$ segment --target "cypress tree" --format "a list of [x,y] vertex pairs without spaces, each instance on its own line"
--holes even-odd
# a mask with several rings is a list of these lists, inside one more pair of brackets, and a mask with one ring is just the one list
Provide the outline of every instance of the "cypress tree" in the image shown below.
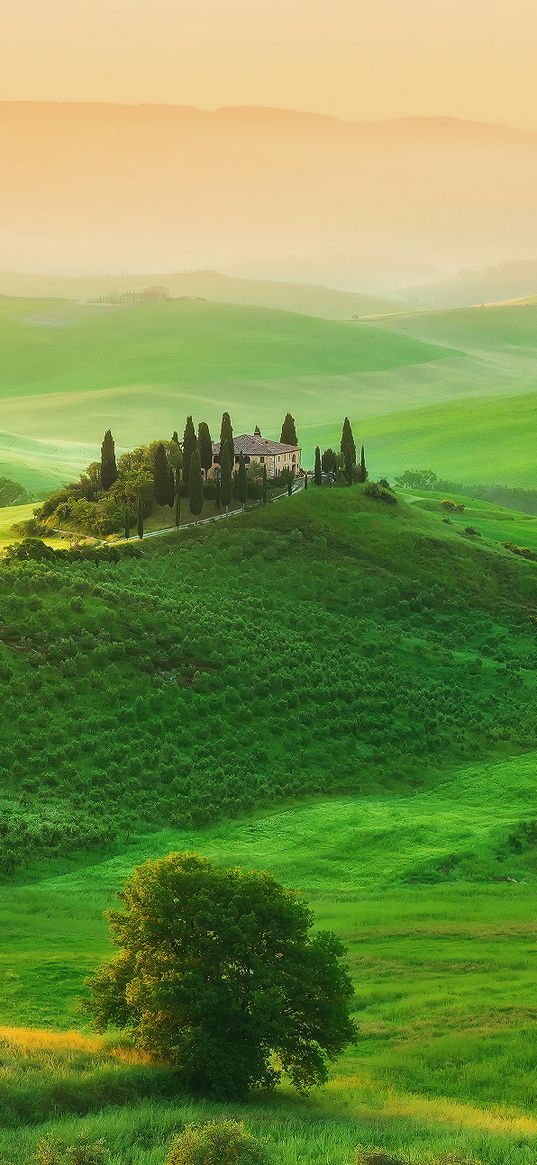
[[296,429],[296,425],[294,417],[288,412],[286,415],[282,426],[280,439],[281,443],[294,446],[298,446],[298,441]]
[[101,470],[100,474],[101,482],[101,487],[104,491],[108,491],[117,479],[118,475],[115,454],[115,446],[111,431],[107,429],[101,447]]
[[217,476],[215,486],[216,490],[215,501],[215,507],[218,511],[221,507],[221,481],[220,476]]
[[307,490],[308,488],[308,474],[306,470],[304,477],[304,489]]
[[177,431],[174,431],[169,445],[168,456],[168,460],[171,467],[175,470],[179,467],[180,469],[182,462],[182,454]]
[[204,471],[205,481],[207,478],[207,471],[211,468],[213,459],[212,450],[212,438],[207,423],[202,421],[198,427],[198,444],[200,455],[201,466]]
[[267,474],[266,463],[263,466],[262,492],[262,497],[263,505],[267,505]]
[[230,455],[229,443],[226,439],[221,445],[220,459],[221,471],[221,497],[222,503],[227,509],[231,503],[232,495],[232,461]]
[[349,485],[353,483],[356,464],[356,447],[349,419],[346,417],[344,420],[341,439],[341,451],[344,461],[344,470],[346,483]]
[[237,495],[240,502],[244,505],[247,499],[248,487],[246,467],[243,455],[240,453],[237,480]]
[[168,462],[164,445],[160,442],[156,448],[155,454],[153,487],[155,500],[158,505],[164,506],[169,504],[169,483],[170,483]]
[[322,485],[322,470],[320,448],[317,446],[315,450],[314,480],[316,485]]
[[358,470],[358,481],[361,483],[365,483],[366,479],[367,481],[368,473],[366,463],[364,446],[362,444],[361,449],[360,458],[360,462]]
[[168,495],[167,503],[170,508],[173,509],[175,500],[175,480],[173,468],[169,467],[168,472],[169,476]]
[[203,480],[199,450],[196,445],[190,461],[189,488],[189,507],[190,511],[194,516],[198,516],[201,512],[203,507]]
[[183,440],[183,481],[190,482],[190,471],[192,455],[197,447],[197,440],[192,418],[192,416],[188,416],[186,422]]
[[287,490],[288,496],[292,496],[293,490],[293,481],[291,477],[290,477],[288,481]]
[[126,504],[124,512],[124,535],[126,541],[130,538],[130,513],[128,504]]
[[324,473],[328,473],[335,472],[337,465],[337,456],[334,450],[329,448],[324,450],[321,458],[322,468]]
[[175,524],[178,528],[180,524],[181,504],[180,483],[180,471],[178,467],[175,471]]
[[144,535],[144,524],[143,503],[142,496],[140,492],[138,495],[138,506],[137,529],[138,536],[141,540]]
[[226,441],[229,447],[231,468],[234,464],[234,453],[233,430],[229,413],[225,411],[222,417],[220,436],[220,464],[222,464],[222,458],[223,446]]

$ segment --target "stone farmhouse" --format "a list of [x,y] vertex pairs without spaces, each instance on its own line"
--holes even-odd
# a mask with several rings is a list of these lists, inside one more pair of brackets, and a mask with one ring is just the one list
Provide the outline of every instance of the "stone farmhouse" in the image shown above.
[[[237,466],[241,453],[246,465],[256,463],[266,466],[268,477],[277,477],[284,470],[290,470],[296,475],[300,472],[301,456],[301,447],[289,445],[264,439],[257,425],[253,435],[245,434],[234,437],[234,459]],[[213,467],[208,476],[213,476],[215,468],[219,465],[220,443],[213,443]]]

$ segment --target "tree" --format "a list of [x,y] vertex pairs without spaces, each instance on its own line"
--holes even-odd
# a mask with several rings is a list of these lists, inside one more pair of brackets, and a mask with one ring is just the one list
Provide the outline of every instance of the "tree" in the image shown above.
[[180,469],[182,465],[182,454],[177,431],[174,431],[168,448],[168,461],[173,470]]
[[222,418],[220,436],[220,464],[222,464],[223,445],[227,443],[229,447],[230,459],[231,468],[234,464],[234,449],[233,430],[229,413],[224,412]]
[[185,1086],[203,1094],[242,1097],[254,1086],[274,1087],[284,1071],[300,1091],[327,1080],[327,1066],[357,1034],[349,1013],[354,990],[343,962],[344,948],[336,936],[329,931],[313,931],[314,915],[296,892],[282,887],[268,873],[218,868],[205,858],[191,853],[172,853],[163,859],[145,862],[130,877],[120,895],[124,909],[107,914],[113,939],[119,950],[113,959],[102,964],[88,982],[89,998],[86,1007],[99,1031],[112,1026],[128,1030],[136,1045],[180,1073]]
[[174,471],[170,466],[168,469],[168,494],[167,503],[169,507],[173,509],[175,501],[175,478]]
[[217,474],[215,484],[215,507],[218,511],[221,507],[222,502],[221,489],[221,480],[220,475]]
[[127,504],[124,511],[124,536],[127,541],[130,537],[130,521],[131,523],[130,512]]
[[115,444],[110,430],[106,430],[101,447],[101,464],[100,479],[101,487],[104,491],[108,491],[117,479],[118,475],[116,463],[115,450]]
[[196,447],[193,452],[190,463],[189,488],[189,507],[190,511],[194,516],[198,516],[201,512],[203,507],[203,481],[199,449]]
[[356,465],[356,447],[349,419],[346,417],[344,420],[341,439],[341,452],[343,459],[343,465],[346,483],[349,485],[353,484]]
[[438,482],[438,477],[436,473],[431,470],[424,469],[422,470],[407,470],[402,474],[395,478],[396,484],[402,487],[426,489],[433,489],[437,488]]
[[232,470],[233,462],[230,455],[229,443],[226,439],[221,445],[220,457],[221,475],[221,499],[223,504],[227,510],[231,502],[232,496]]
[[335,473],[337,468],[337,453],[331,448],[324,450],[321,459],[322,469],[325,474]]
[[26,491],[22,485],[5,477],[0,477],[0,507],[6,507],[21,504],[29,499]]
[[267,505],[267,473],[266,464],[263,465],[262,490],[262,497],[263,505]]
[[292,478],[289,478],[287,485],[287,490],[288,496],[292,496],[293,490],[293,483]]
[[204,471],[205,480],[207,478],[207,472],[211,467],[213,462],[212,445],[212,438],[208,426],[206,422],[200,422],[198,429],[198,444],[200,455],[201,466]]
[[176,467],[175,474],[175,524],[178,528],[180,524],[181,505],[180,482],[180,469]]
[[143,494],[139,493],[138,498],[138,507],[137,526],[137,530],[138,536],[141,540],[144,535],[144,523],[143,502],[142,495]]
[[169,468],[165,448],[163,443],[159,443],[156,447],[155,453],[153,483],[155,502],[159,505],[164,506],[169,504]]
[[305,471],[304,476],[304,489],[307,490],[308,488],[308,473],[309,472]]
[[322,470],[320,448],[317,446],[315,450],[314,478],[315,485],[322,485]]
[[246,467],[243,455],[240,453],[237,477],[237,497],[244,507],[246,502],[248,493],[248,485]]
[[367,479],[368,475],[365,456],[365,450],[362,444],[360,455],[360,462],[358,468],[357,475],[357,479],[359,483],[365,483]]
[[296,429],[296,425],[294,417],[288,412],[286,415],[282,426],[280,439],[281,443],[293,446],[298,446],[298,441]]
[[186,422],[183,440],[183,479],[186,483],[190,481],[190,468],[192,456],[194,451],[197,447],[197,440],[192,418],[192,416],[188,416]]

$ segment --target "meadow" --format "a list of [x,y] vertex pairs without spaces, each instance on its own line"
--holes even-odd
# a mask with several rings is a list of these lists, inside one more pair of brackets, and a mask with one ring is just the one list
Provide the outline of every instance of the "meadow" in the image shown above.
[[366,443],[371,473],[392,475],[408,468],[429,467],[450,480],[533,484],[534,460],[531,434],[535,407],[536,306],[532,305],[447,312],[398,314],[374,320],[333,320],[259,307],[180,299],[165,303],[108,305],[57,299],[0,299],[2,433],[0,437],[0,471],[39,495],[79,473],[96,455],[105,428],[111,427],[120,451],[182,428],[187,414],[205,418],[216,433],[223,409],[230,410],[236,432],[251,432],[257,423],[268,438],[280,436],[274,422],[290,410],[297,419],[304,464],[312,466],[314,447],[338,444],[340,417],[350,415],[358,441]]
[[[0,1161],[31,1160],[37,1143],[56,1138],[65,1145],[103,1137],[113,1161],[127,1165],[160,1165],[173,1133],[185,1121],[227,1115],[241,1118],[267,1145],[273,1165],[351,1165],[355,1145],[380,1145],[421,1164],[439,1152],[458,1151],[490,1165],[531,1165],[537,1152],[537,1122],[531,1112],[537,1079],[527,1025],[534,1020],[537,976],[532,953],[536,937],[537,866],[534,851],[517,852],[508,840],[521,817],[537,813],[534,755],[462,766],[406,796],[397,793],[315,800],[203,829],[169,829],[135,837],[113,856],[99,856],[88,864],[35,869],[11,882],[1,910],[0,993],[2,1075]],[[303,1100],[287,1091],[243,1105],[213,1105],[177,1095],[172,1073],[149,1065],[122,1041],[100,1038],[83,1027],[77,1008],[85,976],[109,950],[103,913],[130,870],[143,859],[186,847],[223,863],[270,869],[284,883],[299,887],[314,907],[319,925],[334,929],[346,942],[356,990],[357,1043],[339,1061],[327,1088]]]

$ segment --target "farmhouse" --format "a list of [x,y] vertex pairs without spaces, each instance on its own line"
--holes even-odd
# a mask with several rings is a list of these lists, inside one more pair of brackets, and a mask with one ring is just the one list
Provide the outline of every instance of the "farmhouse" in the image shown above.
[[[268,477],[276,477],[284,470],[290,470],[295,474],[300,473],[301,451],[300,447],[267,440],[262,437],[259,427],[257,425],[253,435],[244,434],[234,438],[234,459],[237,466],[241,453],[246,464],[255,463],[266,465]],[[220,443],[213,443],[213,474],[215,468],[220,462]]]

